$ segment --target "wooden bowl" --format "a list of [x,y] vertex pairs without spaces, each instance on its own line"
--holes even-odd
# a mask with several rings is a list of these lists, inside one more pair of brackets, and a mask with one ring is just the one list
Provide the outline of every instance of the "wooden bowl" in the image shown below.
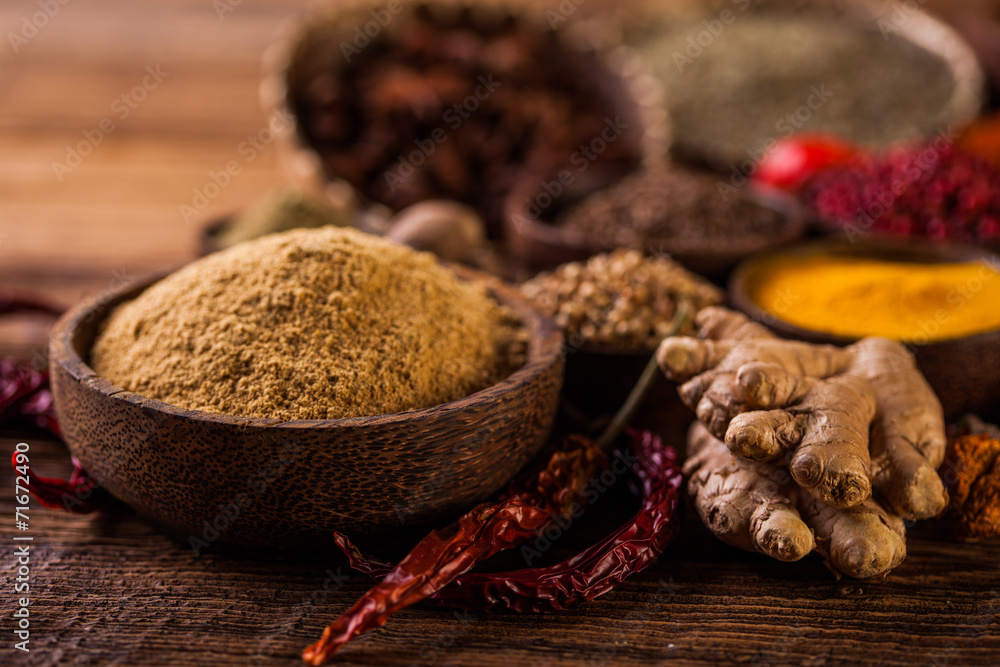
[[[847,345],[858,339],[810,330],[791,324],[760,308],[751,298],[753,286],[772,261],[782,258],[806,258],[822,255],[831,255],[932,263],[988,260],[1000,268],[1000,257],[983,249],[970,246],[934,243],[921,240],[881,240],[867,239],[853,243],[838,239],[824,239],[756,256],[743,262],[732,274],[729,284],[729,293],[731,304],[783,337],[824,344]],[[947,419],[952,420],[971,412],[985,417],[1000,412],[1000,329],[980,334],[919,344],[912,342],[906,343],[927,380],[940,399]]]
[[[504,217],[505,233],[511,254],[526,265],[537,270],[550,269],[567,262],[584,260],[598,253],[610,251],[615,247],[584,235],[575,230],[564,229],[549,221],[591,192],[585,192],[581,197],[570,193],[543,213],[547,220],[525,208],[525,200],[535,202],[542,193],[539,180],[518,185],[507,199]],[[786,223],[777,232],[770,235],[760,234],[732,239],[714,239],[698,246],[683,238],[672,239],[657,239],[647,245],[646,250],[667,254],[693,272],[715,279],[723,278],[742,259],[755,253],[792,242],[803,236],[807,228],[800,206],[793,197],[772,190],[748,189],[747,193],[751,199],[782,214]]]
[[[606,100],[611,118],[620,118],[629,129],[616,141],[635,162],[660,163],[667,154],[671,134],[662,98],[662,87],[646,70],[637,57],[621,44],[614,31],[598,21],[570,21],[554,32],[550,23],[551,10],[539,4],[522,0],[421,0],[411,5],[404,1],[398,16],[373,38],[373,42],[390,35],[416,11],[427,8],[432,14],[446,15],[467,12],[476,20],[491,22],[499,15],[522,22],[542,32],[555,34],[562,47],[579,59],[580,69],[590,74],[602,98]],[[384,10],[384,4],[376,0],[337,0],[319,3],[300,19],[287,22],[262,58],[261,104],[268,116],[280,119],[297,117],[296,95],[311,77],[320,71],[335,71],[347,64],[340,45],[354,43],[356,28],[372,22],[372,12]],[[275,129],[279,157],[291,182],[310,190],[319,189],[331,181],[341,181],[347,175],[328,171],[316,147],[297,120]],[[499,211],[480,211],[488,223],[491,237],[496,237],[499,232]]]
[[[214,543],[282,549],[331,544],[334,529],[370,539],[428,524],[464,511],[496,492],[541,449],[553,424],[563,377],[562,334],[554,322],[531,309],[514,290],[490,281],[488,285],[496,300],[513,310],[529,334],[526,364],[498,384],[447,404],[395,414],[334,420],[279,421],[222,415],[185,409],[130,392],[95,374],[87,357],[104,318],[118,304],[136,297],[155,281],[144,281],[86,300],[60,319],[52,334],[50,365],[53,396],[68,448],[108,491],[186,543],[205,547]],[[458,273],[467,279],[478,274],[462,269]]]
[[[986,78],[974,51],[956,30],[924,9],[923,2],[907,3],[904,10],[896,3],[883,0],[756,0],[749,2],[729,0],[635,0],[628,3],[619,3],[617,20],[623,27],[624,39],[664,86],[668,107],[673,94],[671,84],[678,67],[676,61],[649,47],[666,25],[690,24],[692,35],[680,34],[679,39],[689,43],[688,48],[710,52],[716,39],[724,40],[728,37],[711,29],[704,33],[711,41],[700,45],[703,30],[713,22],[724,31],[729,30],[719,20],[723,13],[728,14],[730,23],[740,24],[740,17],[769,12],[806,13],[821,17],[830,24],[842,24],[858,31],[872,34],[883,40],[899,39],[914,53],[922,52],[941,62],[948,72],[953,84],[950,95],[934,114],[919,119],[900,101],[893,101],[896,113],[904,114],[920,133],[933,137],[941,128],[961,126],[978,116],[983,107]],[[677,120],[675,110],[671,108],[675,139],[671,146],[671,156],[689,163],[709,166],[729,174],[740,169],[746,159],[768,142],[780,138],[781,124],[776,128],[761,127],[761,136],[747,145],[729,144],[725,137],[709,133],[700,138],[689,131],[694,123],[705,124],[695,110],[690,118]],[[877,146],[915,139],[894,130],[897,136],[881,133],[876,140],[869,136],[863,143]],[[719,89],[714,101],[721,105],[735,104],[726,91]],[[814,119],[821,124],[806,126],[809,131],[831,131],[819,113]],[[752,83],[739,76],[731,78],[733,86],[748,86]],[[859,137],[844,137],[857,142],[861,141]],[[847,97],[850,91],[835,93]],[[864,110],[855,108],[855,116]],[[724,136],[727,128],[718,128]],[[795,111],[797,103],[787,110]],[[873,107],[866,113],[877,113]]]

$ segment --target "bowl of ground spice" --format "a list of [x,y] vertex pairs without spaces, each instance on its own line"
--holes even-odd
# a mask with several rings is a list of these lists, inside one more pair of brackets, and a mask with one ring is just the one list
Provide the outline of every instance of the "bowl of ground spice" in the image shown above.
[[729,287],[732,304],[783,336],[813,342],[844,345],[869,336],[886,337],[906,343],[926,378],[940,398],[947,417],[953,419],[967,412],[987,413],[995,408],[995,399],[1000,390],[1000,256],[972,246],[933,243],[918,240],[894,241],[867,239],[853,242],[825,239],[763,254],[744,261],[732,274]]
[[[597,254],[584,262],[571,262],[539,274],[519,286],[520,292],[541,312],[552,317],[563,330],[566,338],[566,377],[564,397],[585,414],[595,415],[611,413],[621,407],[638,381],[659,343],[670,335],[695,335],[694,317],[702,308],[723,303],[726,297],[723,291],[666,256],[647,256],[635,249],[619,249],[608,253]],[[661,408],[678,402],[675,390],[659,372],[649,404]]]
[[510,195],[505,221],[508,241],[512,254],[531,267],[546,268],[624,246],[671,256],[690,270],[712,277],[722,276],[745,256],[800,238],[807,228],[793,197],[748,186],[736,188],[714,173],[677,165],[638,170],[611,184],[577,199],[568,195],[560,200],[543,197],[551,181],[530,181]]
[[943,128],[958,127],[977,116],[982,107],[985,78],[973,51],[952,28],[911,3],[904,7],[879,0],[684,0],[669,3],[647,0],[624,6],[625,43],[636,51],[663,84],[675,138],[670,152],[682,160],[707,164],[725,173],[734,186],[747,180],[779,140],[798,132],[833,134],[865,146],[878,147],[934,135]]
[[185,542],[290,548],[331,543],[333,529],[375,537],[418,526],[464,510],[501,488],[543,445],[553,421],[562,379],[561,331],[510,288],[467,270],[444,267],[434,257],[355,230],[329,227],[271,235],[209,255],[160,280],[143,281],[87,301],[69,312],[56,327],[50,347],[53,396],[69,449],[110,492]]
[[488,222],[491,237],[499,234],[503,197],[522,174],[546,171],[569,160],[624,172],[649,155],[660,157],[667,148],[667,129],[658,83],[591,21],[575,20],[553,29],[551,13],[535,3],[439,0],[394,4],[364,1],[326,3],[297,24],[265,55],[261,100],[269,112],[295,121],[284,125],[280,145],[295,178],[310,185],[340,179],[357,189],[363,198],[398,210],[428,199],[449,199],[471,206]]

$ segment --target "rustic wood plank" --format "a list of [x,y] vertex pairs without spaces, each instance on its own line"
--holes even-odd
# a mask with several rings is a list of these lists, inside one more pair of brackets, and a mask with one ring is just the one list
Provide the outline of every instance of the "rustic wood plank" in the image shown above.
[[[909,559],[884,582],[835,581],[815,556],[792,565],[728,549],[708,536],[693,517],[688,517],[683,535],[656,565],[612,593],[575,610],[533,616],[468,614],[418,607],[400,613],[385,628],[343,650],[343,665],[469,664],[640,665],[669,660],[761,664],[994,664],[1000,652],[1000,543],[969,545],[944,541],[927,528],[909,537]],[[39,604],[31,609],[38,626],[26,664],[41,665],[60,660],[73,664],[176,665],[293,664],[297,653],[366,588],[368,581],[354,574],[337,588],[326,572],[349,574],[342,561],[332,554],[316,553],[262,561],[257,553],[196,555],[187,547],[159,534],[121,504],[96,515],[73,516],[33,507],[31,513],[33,591]],[[23,433],[38,473],[66,474],[69,468],[59,445],[32,433]],[[12,519],[12,493],[0,494],[0,515],[8,534]],[[628,502],[614,502],[601,511],[622,518],[629,512]],[[8,457],[18,438],[0,439],[0,453]],[[11,489],[13,474],[4,467],[0,488]],[[7,617],[13,601],[7,596],[0,600],[0,613]],[[337,589],[323,594],[323,584]]]

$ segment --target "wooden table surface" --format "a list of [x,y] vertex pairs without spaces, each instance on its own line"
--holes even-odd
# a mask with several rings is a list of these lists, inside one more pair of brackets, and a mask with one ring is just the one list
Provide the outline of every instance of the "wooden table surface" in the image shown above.
[[[214,215],[240,208],[283,180],[273,145],[249,158],[237,147],[268,122],[258,104],[259,56],[283,20],[300,9],[287,3],[246,0],[94,0],[74,2],[6,0],[0,11],[0,287],[44,295],[66,305],[135,276],[175,267],[195,257],[199,227]],[[434,665],[775,664],[852,664],[945,665],[1000,664],[1000,543],[956,544],[938,537],[933,526],[917,526],[909,537],[909,559],[885,581],[835,581],[815,556],[788,566],[717,544],[689,515],[682,536],[658,563],[614,592],[573,611],[532,616],[460,614],[420,607],[405,610],[381,630],[342,651],[340,664]],[[0,464],[0,665],[295,665],[300,653],[368,584],[331,553],[312,553],[294,559],[262,560],[255,554],[199,554],[159,534],[123,505],[81,518],[31,505],[29,530],[31,582],[30,654],[14,650],[15,565],[13,474]],[[0,433],[0,461],[6,461],[17,442],[27,442],[37,473],[65,476],[70,469],[62,446],[36,431]],[[47,322],[30,318],[0,325],[0,353],[44,363]],[[185,221],[180,209],[232,159],[242,169],[193,221]],[[609,500],[602,510],[605,525],[628,512],[625,500]],[[79,163],[67,153],[85,141]]]

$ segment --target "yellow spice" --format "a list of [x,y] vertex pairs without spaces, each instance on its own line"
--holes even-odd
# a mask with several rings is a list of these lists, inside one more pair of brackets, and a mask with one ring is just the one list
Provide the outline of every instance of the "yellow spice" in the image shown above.
[[966,336],[1000,328],[1000,275],[995,267],[986,262],[926,264],[828,256],[779,260],[763,271],[750,290],[750,296],[757,305],[784,321],[810,330],[852,337],[877,336],[918,343]]

